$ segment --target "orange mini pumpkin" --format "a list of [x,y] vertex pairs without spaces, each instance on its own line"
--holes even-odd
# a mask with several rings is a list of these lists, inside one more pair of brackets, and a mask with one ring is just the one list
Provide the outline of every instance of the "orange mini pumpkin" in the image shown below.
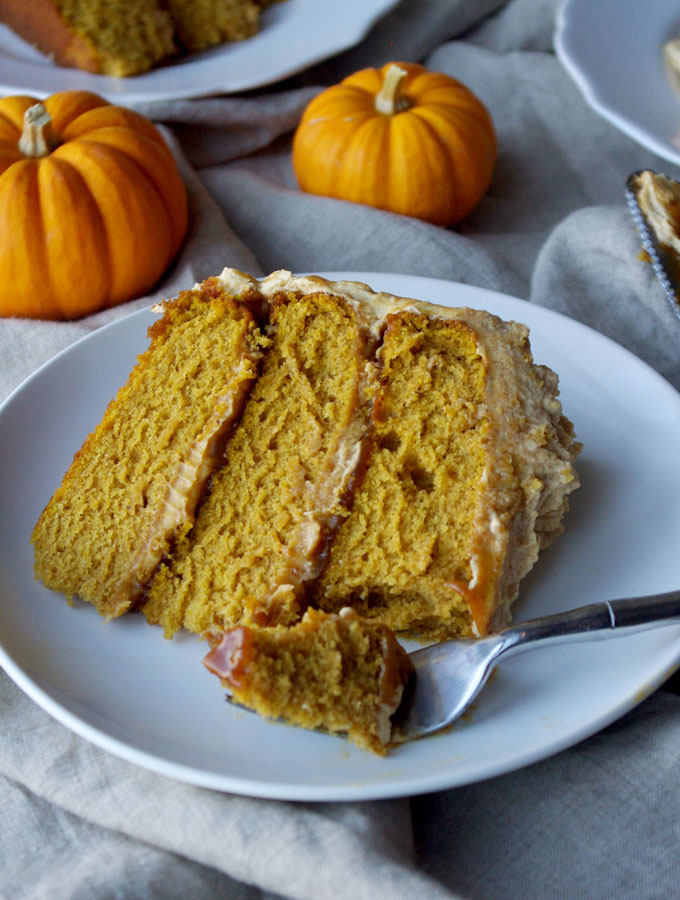
[[464,84],[447,75],[428,71],[421,65],[410,63],[389,63],[381,69],[371,68],[359,71],[316,96],[306,108],[293,140],[293,167],[302,190],[361,203],[446,226],[459,222],[475,208],[488,189],[498,151],[494,126],[486,107]]
[[27,95],[0,98],[0,315],[56,319],[79,317],[145,294],[156,283],[180,248],[187,226],[187,195],[173,155],[159,131],[148,119],[133,111],[107,103],[103,98],[88,92],[68,91],[55,94],[40,103]]

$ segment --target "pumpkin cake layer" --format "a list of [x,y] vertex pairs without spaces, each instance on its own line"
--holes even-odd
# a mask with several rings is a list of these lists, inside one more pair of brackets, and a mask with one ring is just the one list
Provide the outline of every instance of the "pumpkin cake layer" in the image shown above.
[[269,718],[281,719],[305,728],[345,733],[359,746],[382,755],[386,752],[392,737],[391,717],[400,704],[404,688],[413,670],[410,660],[390,630],[378,623],[366,622],[350,609],[344,609],[336,616],[309,609],[299,623],[290,627],[263,628],[243,626],[227,631],[220,642],[204,659],[206,667],[218,676],[237,702]]
[[[290,623],[299,618],[308,586],[318,577],[327,545],[340,521],[349,514],[348,501],[368,430],[370,415],[370,341],[354,309],[341,297],[320,291],[303,294],[283,291],[270,298],[269,333],[272,343],[242,417],[227,448],[224,466],[215,477],[193,528],[153,579],[143,611],[150,623],[160,623],[169,637],[181,627],[203,634],[217,634],[243,620],[263,624]],[[236,295],[248,294],[249,283],[236,291]]]
[[208,282],[200,289],[184,292],[174,301],[164,305],[164,315],[149,329],[150,345],[106,411],[102,421],[75,456],[61,484],[36,524],[33,535],[36,574],[48,587],[93,603],[104,617],[118,616],[134,604],[158,563],[165,556],[173,539],[193,522],[194,510],[203,486],[221,459],[226,437],[250,389],[266,339],[262,337],[250,309],[228,297],[215,281]]
[[352,514],[342,526],[331,550],[329,563],[315,592],[315,602],[323,608],[336,610],[347,604],[398,629],[469,633],[471,626],[470,593],[466,590],[472,579],[470,548],[475,536],[476,516],[487,458],[490,422],[486,412],[485,372],[474,331],[460,321],[432,320],[416,312],[391,315],[380,354],[382,363],[379,392],[374,409],[373,434],[374,447],[367,472],[354,503]]
[[553,396],[557,385],[552,374],[532,364],[525,328],[467,310],[456,319],[431,318],[419,311],[390,315],[380,354],[382,366],[373,422],[374,449],[350,516],[343,524],[332,547],[329,562],[315,592],[315,604],[330,611],[348,605],[400,632],[409,631],[433,640],[485,632],[505,621],[520,579],[535,562],[539,550],[558,530],[567,493],[576,486],[571,460],[575,449],[570,428]]

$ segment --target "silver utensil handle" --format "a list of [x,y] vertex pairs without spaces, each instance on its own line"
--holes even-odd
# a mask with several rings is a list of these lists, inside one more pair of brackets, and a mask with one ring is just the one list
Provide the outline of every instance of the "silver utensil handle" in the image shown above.
[[504,650],[509,651],[514,647],[523,647],[529,643],[560,643],[577,639],[597,639],[649,629],[680,618],[680,590],[654,595],[598,602],[559,614],[538,618],[509,626],[497,634],[503,637]]

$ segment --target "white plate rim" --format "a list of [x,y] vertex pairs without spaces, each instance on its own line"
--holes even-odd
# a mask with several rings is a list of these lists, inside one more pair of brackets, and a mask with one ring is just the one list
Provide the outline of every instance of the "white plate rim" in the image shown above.
[[[468,771],[461,778],[455,767],[428,774],[390,777],[371,777],[361,782],[327,785],[249,780],[176,763],[120,740],[74,714],[38,685],[5,648],[0,637],[0,664],[20,688],[49,714],[73,731],[108,752],[151,771],[194,785],[256,797],[286,800],[324,801],[380,799],[424,793],[454,787],[499,775],[523,767],[569,747],[614,721],[641,701],[659,685],[680,664],[680,636],[674,627],[666,630],[670,636],[656,664],[647,669],[635,692],[622,696],[606,710],[583,720],[578,728],[530,748],[526,747],[501,764],[493,760],[480,761],[472,774]],[[421,277],[359,272],[326,272],[321,274],[334,280],[357,280],[385,290],[393,290],[407,296],[430,296],[436,286],[464,296],[466,305],[488,308],[501,305],[507,318],[543,320],[578,334],[579,339],[609,348],[617,357],[636,369],[680,411],[680,396],[663,378],[626,350],[581,324],[552,311],[529,305],[525,301],[482,288]],[[18,399],[30,383],[83,345],[101,340],[133,320],[144,321],[150,311],[139,310],[82,338],[45,363],[11,393],[0,406],[0,424],[7,407]],[[660,584],[658,590],[670,589],[673,585]],[[447,736],[429,740],[446,740]]]
[[[680,165],[680,149],[660,134],[652,127],[640,121],[630,109],[608,96],[602,91],[598,71],[599,63],[607,60],[615,48],[604,46],[599,62],[584,53],[579,45],[577,26],[579,9],[584,0],[561,0],[555,19],[554,46],[558,58],[591,107],[623,133],[644,147],[667,161]],[[680,95],[674,92],[663,68],[660,45],[658,51],[658,82],[649,90],[661,90],[669,95],[668,109],[675,112],[674,118],[680,130]],[[671,35],[670,25],[674,22],[678,25],[677,31],[680,35],[680,13],[663,0],[660,5],[656,3],[645,4],[645,10],[651,16],[663,16],[659,24],[669,25],[669,38]],[[611,2],[606,9],[603,0],[586,0],[590,9],[616,15]],[[631,0],[616,0],[621,8],[618,15],[625,20],[625,8]],[[608,30],[602,29],[599,33],[606,43]],[[631,65],[630,72],[633,78],[634,70]]]

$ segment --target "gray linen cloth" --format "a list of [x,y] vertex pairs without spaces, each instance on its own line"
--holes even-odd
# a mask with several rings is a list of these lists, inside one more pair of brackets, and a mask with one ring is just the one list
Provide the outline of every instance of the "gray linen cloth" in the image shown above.
[[[0,321],[0,397],[4,397],[40,364],[90,330],[231,265],[257,275],[282,267],[298,271],[380,271],[431,275],[502,291],[575,317],[629,348],[680,388],[680,328],[649,265],[639,259],[640,243],[624,204],[623,185],[627,173],[648,166],[678,176],[673,167],[632,142],[591,111],[554,56],[552,40],[556,3],[548,0],[405,0],[377,24],[361,45],[283,84],[242,96],[144,105],[139,109],[165,125],[178,155],[191,197],[191,230],[180,258],[154,294],[74,323]],[[50,718],[0,672],[0,896],[8,900],[130,898],[362,898],[666,898],[678,896],[680,702],[671,689],[660,690],[616,724],[570,750],[518,772],[464,788],[403,800],[340,804],[289,803],[242,798],[184,785],[127,764],[81,739]],[[497,126],[500,154],[492,187],[475,214],[453,231],[364,207],[299,193],[290,164],[290,137],[303,108],[315,92],[358,68],[395,59],[415,60],[462,79],[487,103]]]

